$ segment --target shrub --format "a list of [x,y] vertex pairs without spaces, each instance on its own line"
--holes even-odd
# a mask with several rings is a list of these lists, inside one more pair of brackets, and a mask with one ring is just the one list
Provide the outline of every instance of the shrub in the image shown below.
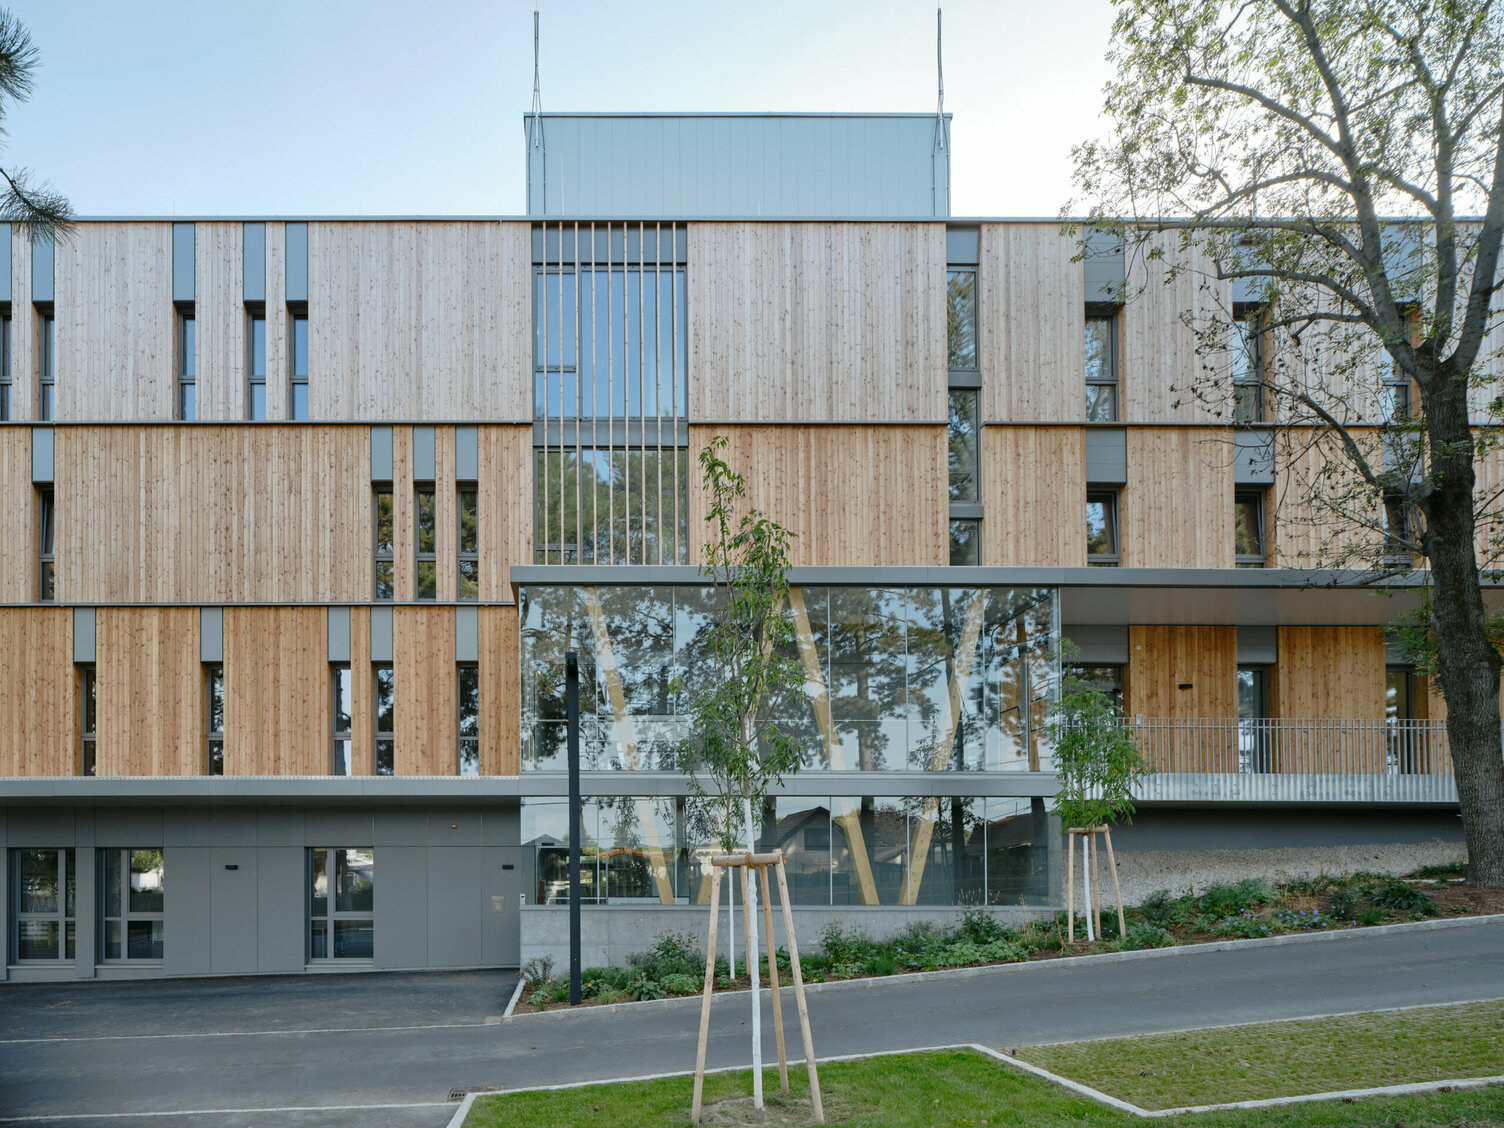
[[1415,878],[1439,880],[1464,877],[1465,868],[1465,859],[1459,858],[1452,862],[1444,864],[1423,866],[1408,875]]
[[1225,937],[1242,938],[1258,938],[1270,935],[1269,926],[1255,917],[1253,913],[1245,910],[1237,915],[1223,918],[1214,929],[1216,935]]
[[1273,921],[1281,930],[1292,931],[1320,929],[1330,927],[1334,922],[1331,918],[1317,910],[1306,910],[1284,909],[1274,913]]
[[553,978],[554,960],[550,957],[536,957],[523,964],[519,972],[519,977],[522,982],[536,989],[540,985]]
[[1232,885],[1219,883],[1210,885],[1204,890],[1199,899],[1199,907],[1203,913],[1224,917],[1236,916],[1245,912],[1253,906],[1267,902],[1273,895],[1267,883],[1259,879],[1247,879]]
[[640,977],[656,980],[671,974],[685,974],[694,975],[697,970],[703,973],[704,955],[695,949],[695,939],[691,934],[668,931],[655,936],[653,945],[647,952],[633,953],[628,958],[629,968]]
[[1375,905],[1398,912],[1405,912],[1428,916],[1434,916],[1440,910],[1435,898],[1401,880],[1392,879],[1375,891],[1372,897]]
[[1169,890],[1162,889],[1154,892],[1144,899],[1138,907],[1138,914],[1146,925],[1165,930],[1184,922],[1184,914],[1180,911],[1178,900],[1172,896]]
[[1336,878],[1324,873],[1311,877],[1298,878],[1287,883],[1284,888],[1287,893],[1293,895],[1317,895],[1333,888],[1339,884]]
[[963,913],[959,928],[961,937],[976,944],[984,944],[1007,938],[1011,934],[992,914],[981,908],[970,908]]
[[640,975],[634,981],[630,990],[632,997],[638,1001],[654,1000],[663,998],[665,993],[663,986],[656,979],[651,979],[644,975]]
[[1371,906],[1359,910],[1357,917],[1357,923],[1363,926],[1373,926],[1383,923],[1385,919],[1385,914],[1383,910],[1375,906]]
[[899,955],[894,950],[883,948],[872,950],[860,966],[869,974],[876,976],[886,976],[894,974],[897,969]]
[[1359,891],[1348,887],[1340,887],[1333,890],[1329,897],[1328,903],[1331,916],[1338,919],[1352,919],[1357,909],[1358,902],[1360,898]]
[[836,964],[833,968],[832,978],[839,978],[843,979],[859,977],[864,974],[866,970],[863,964],[846,962]]
[[612,1004],[622,1002],[631,997],[625,989],[614,987],[607,987],[599,990],[597,994],[598,1001],[602,1004]]
[[1121,950],[1134,950],[1169,947],[1175,945],[1174,937],[1166,928],[1145,922],[1130,925],[1121,941]]
[[667,993],[685,995],[698,993],[703,990],[703,980],[687,974],[672,973],[663,977],[660,982]]

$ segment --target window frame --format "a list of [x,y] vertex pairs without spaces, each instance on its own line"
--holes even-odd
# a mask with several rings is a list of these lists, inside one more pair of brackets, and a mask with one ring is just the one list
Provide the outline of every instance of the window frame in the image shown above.
[[[1121,566],[1123,545],[1120,506],[1120,490],[1110,487],[1093,485],[1088,487],[1086,494],[1088,540],[1087,545],[1087,565],[1097,567],[1114,567]],[[1095,499],[1104,503],[1104,521],[1109,530],[1114,550],[1112,553],[1091,553],[1090,548],[1090,509]]]
[[[373,601],[388,602],[395,599],[395,530],[396,526],[395,497],[392,484],[388,482],[373,483],[372,491],[373,519]],[[381,511],[383,496],[388,500],[388,516],[384,519],[390,533],[383,549],[382,531],[383,519]],[[387,577],[383,581],[383,570]]]
[[[1232,396],[1231,407],[1232,423],[1237,426],[1258,426],[1267,423],[1266,412],[1267,354],[1265,337],[1268,331],[1266,306],[1240,303],[1233,311],[1233,331],[1237,338],[1233,345],[1231,381]],[[1252,391],[1250,412],[1239,391]]]
[[[1234,496],[1234,567],[1245,568],[1264,568],[1268,566],[1267,511],[1267,490],[1237,489]],[[1237,534],[1241,524],[1241,511],[1244,504],[1251,504],[1256,522],[1256,533],[1257,553],[1238,553],[1237,548]]]
[[12,343],[13,339],[11,315],[8,311],[0,314],[0,422],[11,420],[13,414],[12,405],[13,384],[12,365]]
[[[331,748],[331,776],[350,776],[354,775],[353,750],[353,705],[354,701],[353,668],[350,662],[330,663]],[[344,763],[341,771],[341,746],[344,751]],[[343,696],[345,708],[342,712],[340,707]],[[346,727],[339,726],[342,718]]]
[[[456,487],[456,533],[457,557],[456,592],[457,600],[467,602],[478,600],[480,581],[479,557],[480,535],[480,515],[478,491],[478,483],[471,481],[460,481]],[[467,548],[466,525],[467,497],[472,518],[472,541]],[[467,587],[467,569],[470,574]]]
[[[981,349],[979,293],[980,274],[979,263],[946,263],[946,288],[945,292],[947,319],[946,349],[947,353],[947,371],[959,373],[980,373]],[[956,353],[952,343],[950,328],[951,296],[952,278],[957,275],[969,275],[971,280],[970,291],[970,310],[971,314],[970,345],[974,363],[953,364]]]
[[78,664],[79,680],[79,725],[80,743],[79,775],[92,778],[97,772],[97,671],[95,662]]
[[1412,536],[1407,500],[1399,490],[1385,490],[1380,498],[1383,518],[1384,539],[1382,547],[1382,566],[1387,569],[1414,566],[1414,554],[1409,546]]
[[56,524],[55,495],[53,485],[49,483],[40,483],[36,486],[37,502],[37,602],[42,603],[55,603],[55,544]]
[[[98,963],[110,965],[143,965],[160,964],[165,956],[165,851],[160,847],[110,847],[98,851]],[[163,874],[163,908],[153,911],[135,910],[130,907],[130,880],[132,855],[150,850],[157,851]],[[162,946],[163,951],[155,955],[135,956],[130,954],[129,932],[132,921],[157,925],[155,943]],[[109,915],[110,873],[112,858],[119,867],[119,914]],[[109,956],[109,935],[111,922],[119,925],[121,955]]]
[[[266,362],[266,317],[263,311],[248,310],[246,329],[246,356],[247,388],[246,417],[248,421],[265,421],[267,417],[266,392],[267,381]],[[256,350],[257,325],[260,329],[261,354],[258,373]],[[257,412],[258,389],[260,402],[260,413]]]
[[[222,662],[203,663],[204,681],[205,725],[205,774],[211,776],[224,776],[224,718],[225,698],[224,667]],[[216,711],[216,696],[218,703],[218,714],[219,728],[215,729]]]
[[174,418],[178,421],[196,421],[196,318],[193,308],[179,308],[175,317],[176,339],[175,359],[176,363],[176,402],[174,406]]
[[[1090,337],[1092,324],[1105,322],[1108,328],[1106,376],[1093,376],[1089,370],[1083,372],[1084,384],[1087,391],[1087,401],[1083,416],[1085,422],[1098,423],[1121,423],[1121,396],[1119,332],[1119,315],[1115,306],[1111,311],[1088,307],[1083,324],[1083,346]],[[1094,415],[1090,396],[1092,388],[1111,388],[1110,410],[1106,418]]]
[[49,311],[39,312],[38,341],[38,421],[53,421],[55,413],[55,315]]
[[[980,422],[980,388],[950,387],[947,393],[947,436],[948,500],[952,503],[980,504],[983,487],[980,472],[981,427]],[[958,441],[964,446],[971,459],[970,478],[970,489],[959,496],[956,491],[956,469],[953,459]],[[959,396],[970,400],[970,438],[955,423],[957,414],[952,405]]]
[[[414,598],[418,601],[431,602],[436,600],[438,575],[437,564],[438,525],[437,492],[433,481],[417,480],[413,486],[414,583]],[[424,550],[425,532],[431,548]],[[425,499],[427,516],[425,521]]]
[[[395,725],[396,703],[395,695],[396,683],[394,662],[376,662],[372,664],[373,774],[381,776],[395,775],[395,759],[396,737]],[[390,687],[390,729],[381,728],[382,674],[389,675]]]
[[[457,774],[461,777],[477,777],[480,773],[480,758],[481,682],[478,662],[457,662],[456,677],[457,728]],[[474,710],[471,734],[466,734],[466,696],[465,684],[467,677],[474,678]],[[470,754],[467,758],[467,745],[471,746]]]
[[[321,846],[305,848],[305,959],[309,964],[342,963],[370,964],[374,958],[374,847],[342,847]],[[336,854],[369,853],[371,876],[371,909],[338,910],[336,883],[337,873]],[[372,956],[335,956],[336,922],[368,923],[372,940]],[[316,914],[314,904],[316,892],[315,885],[317,871],[315,857],[323,854],[326,885],[324,912]],[[323,954],[317,954],[315,940],[317,922],[325,925]]]
[[[311,346],[309,335],[309,319],[306,311],[292,311],[289,317],[288,353],[289,393],[287,404],[287,418],[292,421],[308,421],[311,417],[311,409],[309,385],[309,353]],[[303,340],[302,371],[299,371],[299,357],[298,340],[300,327]],[[300,409],[298,401],[299,388],[303,394],[303,402]]]
[[[950,566],[982,566],[982,521],[980,517],[968,516],[952,516],[948,521],[949,561]],[[957,538],[958,527],[968,527],[971,531],[973,552],[970,560],[957,558],[958,539]]]
[[[14,847],[9,850],[13,895],[12,910],[9,914],[9,960],[17,965],[30,967],[65,964],[76,961],[77,896],[76,852],[74,847]],[[23,910],[22,859],[27,853],[49,853],[57,855],[57,908],[50,913]],[[58,933],[58,955],[54,957],[22,957],[21,952],[21,934],[25,924],[35,921],[56,923]]]

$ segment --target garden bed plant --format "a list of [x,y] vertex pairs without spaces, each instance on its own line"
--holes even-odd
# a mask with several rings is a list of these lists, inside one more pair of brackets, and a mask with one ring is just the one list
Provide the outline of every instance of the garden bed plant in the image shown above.
[[[964,967],[1341,929],[1504,911],[1504,890],[1473,887],[1461,881],[1462,863],[1426,867],[1404,878],[1359,873],[1344,878],[1325,875],[1275,884],[1259,879],[1207,886],[1199,894],[1158,891],[1125,911],[1126,932],[1119,937],[1115,912],[1103,912],[1100,940],[1066,942],[1064,912],[1009,929],[984,909],[969,909],[954,926],[918,921],[888,938],[873,938],[861,929],[830,924],[820,933],[818,949],[800,953],[805,982],[817,983]],[[704,957],[698,938],[688,933],[664,932],[648,951],[631,955],[625,967],[591,967],[581,973],[585,1004],[604,1004],[696,995],[703,989]],[[568,976],[556,973],[551,959],[532,960],[521,970],[525,988],[518,1006],[543,1010],[568,1006]],[[747,989],[751,982],[744,973],[732,978],[725,958],[716,959],[714,988],[721,991]],[[787,951],[777,949],[780,983],[790,982]],[[760,983],[767,983],[767,958],[762,957]]]

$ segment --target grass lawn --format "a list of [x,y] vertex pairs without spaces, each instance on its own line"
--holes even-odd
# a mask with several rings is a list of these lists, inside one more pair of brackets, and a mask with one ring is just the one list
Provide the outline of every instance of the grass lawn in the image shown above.
[[[1083,1125],[1122,1128],[1147,1122],[1086,1100],[972,1051],[946,1051],[831,1063],[819,1070],[829,1123],[861,1128],[1078,1128]],[[577,1125],[600,1125],[615,1128],[680,1128],[689,1124],[692,1077],[477,1098],[465,1128],[572,1128]],[[1183,1116],[1166,1121],[1187,1128],[1417,1128],[1504,1128],[1504,1090],[1489,1089],[1408,1097]],[[750,1094],[750,1071],[706,1077],[706,1105]],[[791,1084],[796,1093],[803,1090],[804,1071],[791,1069]],[[767,1072],[765,1086],[770,1096],[777,1093],[777,1070]]]
[[[1148,1109],[1208,1104],[1425,1081],[1504,1074],[1504,1001],[1285,1022],[1019,1049],[1019,1058]],[[1496,1092],[1495,1100],[1504,1107],[1504,1095]]]

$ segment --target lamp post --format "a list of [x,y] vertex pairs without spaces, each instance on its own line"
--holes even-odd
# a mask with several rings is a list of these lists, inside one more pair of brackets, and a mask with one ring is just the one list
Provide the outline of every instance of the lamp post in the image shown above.
[[579,742],[579,677],[577,653],[569,650],[566,655],[566,687],[567,749],[569,768],[569,889],[570,1005],[579,1005],[582,1000],[581,975],[581,812]]

